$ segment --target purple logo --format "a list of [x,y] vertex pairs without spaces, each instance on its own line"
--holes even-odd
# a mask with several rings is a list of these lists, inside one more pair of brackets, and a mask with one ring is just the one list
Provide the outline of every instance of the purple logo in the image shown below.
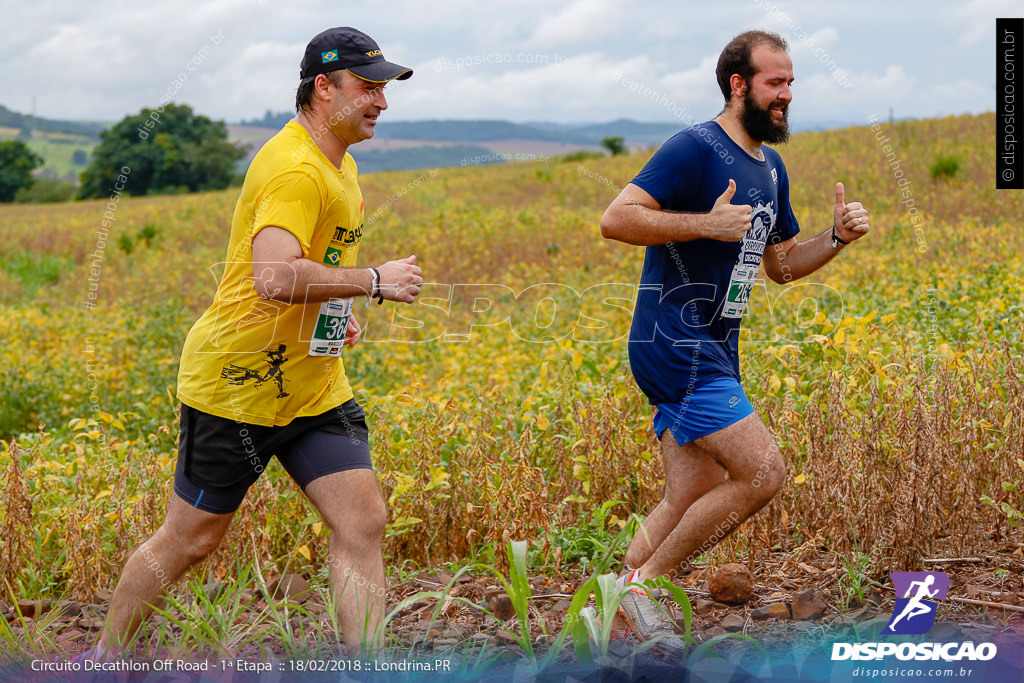
[[909,635],[926,633],[933,626],[938,601],[946,598],[949,585],[949,578],[944,572],[895,572],[890,575],[894,585],[897,597],[892,618],[883,633],[888,633]]

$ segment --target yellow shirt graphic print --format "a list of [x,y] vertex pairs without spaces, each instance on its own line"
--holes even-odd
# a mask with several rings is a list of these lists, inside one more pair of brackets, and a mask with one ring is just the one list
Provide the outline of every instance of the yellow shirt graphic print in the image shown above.
[[226,260],[213,303],[190,330],[183,348],[178,379],[178,398],[185,404],[213,415],[264,426],[285,425],[295,418],[323,413],[353,397],[340,355],[352,300],[294,304],[260,298],[254,287],[251,240],[263,227],[274,226],[288,231],[300,242],[303,257],[332,266],[354,267],[363,226],[363,207],[354,160],[347,154],[340,170],[332,165],[316,146],[308,132],[292,120],[260,150],[250,166],[233,215]]

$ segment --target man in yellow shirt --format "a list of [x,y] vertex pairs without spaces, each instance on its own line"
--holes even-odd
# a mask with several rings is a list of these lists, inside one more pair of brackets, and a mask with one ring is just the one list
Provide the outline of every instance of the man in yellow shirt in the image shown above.
[[363,229],[363,203],[349,146],[372,137],[379,114],[388,106],[382,89],[388,81],[407,79],[413,71],[386,61],[376,43],[367,35],[348,27],[327,30],[311,40],[302,59],[296,102],[297,116],[261,149],[250,166],[233,216],[226,267],[213,303],[189,331],[182,353],[178,383],[181,412],[181,431],[174,487],[163,526],[130,556],[117,585],[99,645],[84,656],[99,659],[123,649],[160,600],[165,587],[217,547],[248,490],[275,454],[320,512],[332,532],[330,579],[348,655],[379,648],[386,588],[380,546],[387,514],[371,462],[364,413],[355,401],[340,357],[342,346],[357,343],[361,327],[352,314],[352,297],[366,296],[413,304],[423,282],[414,255],[372,267],[354,267]]

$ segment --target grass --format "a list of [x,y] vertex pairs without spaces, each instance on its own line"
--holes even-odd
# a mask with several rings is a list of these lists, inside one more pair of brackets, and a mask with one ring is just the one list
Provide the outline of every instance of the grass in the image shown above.
[[586,571],[609,553],[615,545],[617,536],[621,536],[621,532],[624,528],[629,537],[636,531],[636,524],[629,524],[624,520],[620,520],[611,510],[624,502],[617,500],[611,500],[603,503],[592,511],[588,518],[581,519],[578,524],[567,526],[561,529],[552,529],[549,536],[550,542],[543,548],[536,550],[533,558],[537,564],[557,570],[562,564],[579,565],[582,570]]
[[847,556],[837,556],[844,570],[838,580],[840,595],[841,609],[846,610],[865,605],[868,588],[873,582],[870,576],[870,571],[873,564],[869,555],[855,550],[853,553]]

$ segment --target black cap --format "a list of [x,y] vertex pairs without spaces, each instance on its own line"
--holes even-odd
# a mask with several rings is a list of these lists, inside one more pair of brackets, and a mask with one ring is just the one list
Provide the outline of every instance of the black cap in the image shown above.
[[312,39],[307,46],[300,67],[300,78],[305,78],[345,68],[358,77],[370,82],[383,83],[394,79],[404,80],[412,76],[412,70],[385,60],[377,43],[367,35],[351,27],[338,27],[323,31]]

